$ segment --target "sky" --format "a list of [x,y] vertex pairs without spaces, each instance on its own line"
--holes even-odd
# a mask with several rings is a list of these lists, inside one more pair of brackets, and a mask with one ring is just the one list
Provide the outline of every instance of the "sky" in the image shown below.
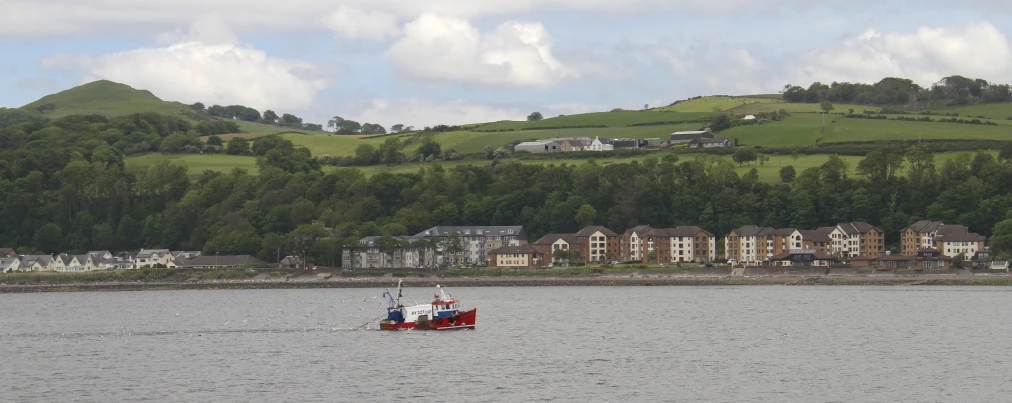
[[694,96],[776,93],[787,84],[807,86],[813,82],[874,82],[885,77],[905,77],[926,87],[952,74],[1012,84],[1012,3],[1005,0],[919,1],[877,0],[379,0],[1,0],[0,5],[0,106],[17,107],[52,93],[101,78],[149,90],[162,99],[187,103],[237,104],[295,114],[309,122],[324,123],[334,116],[370,123],[424,126],[522,119],[535,110],[546,116],[664,105]]

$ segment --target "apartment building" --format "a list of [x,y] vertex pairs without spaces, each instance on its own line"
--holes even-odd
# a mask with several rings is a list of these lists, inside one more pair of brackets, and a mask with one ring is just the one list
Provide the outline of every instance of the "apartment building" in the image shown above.
[[607,228],[600,226],[589,226],[576,233],[575,236],[578,246],[580,257],[574,260],[582,263],[597,262],[605,262],[619,258],[619,246],[621,238],[618,234]]
[[833,253],[845,257],[875,257],[885,254],[885,237],[884,232],[880,229],[870,224],[864,222],[840,223],[835,231],[831,232],[831,236],[835,236],[834,241],[834,246],[840,247]]
[[548,234],[533,243],[533,247],[540,253],[545,262],[550,263],[567,263],[571,256],[556,253],[559,251],[579,250],[575,234]]
[[939,221],[921,220],[901,230],[901,254],[907,256],[916,256],[920,250],[937,250],[942,256],[955,257],[961,254],[971,257],[986,249],[987,238],[978,234],[970,232],[968,227],[961,225],[950,225]]

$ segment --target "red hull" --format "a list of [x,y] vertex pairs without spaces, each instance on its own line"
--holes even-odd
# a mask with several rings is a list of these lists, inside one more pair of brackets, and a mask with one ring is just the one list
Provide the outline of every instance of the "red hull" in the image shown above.
[[398,323],[386,320],[380,322],[380,330],[389,330],[393,331],[400,330],[449,330],[474,329],[476,321],[476,308],[469,311],[459,313],[455,320],[451,317],[437,319],[423,322],[411,323],[406,322],[402,323]]

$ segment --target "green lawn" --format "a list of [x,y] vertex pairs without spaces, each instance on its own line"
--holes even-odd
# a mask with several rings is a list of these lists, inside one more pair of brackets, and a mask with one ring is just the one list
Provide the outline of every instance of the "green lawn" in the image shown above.
[[[790,103],[782,102],[760,103],[747,105],[737,108],[731,109],[730,112],[741,114],[751,114],[765,112],[774,112],[783,109],[790,113],[822,113],[821,105],[817,103]],[[844,114],[848,113],[850,109],[854,109],[855,113],[859,113],[865,110],[874,111],[878,112],[882,108],[875,106],[847,104],[834,104],[834,108],[833,113]]]
[[932,109],[931,112],[944,113],[948,113],[955,112],[959,113],[961,118],[976,116],[984,116],[988,118],[999,120],[1008,120],[1012,115],[1012,103],[993,103],[989,104],[983,104],[959,107],[948,109]]
[[752,97],[730,96],[707,96],[701,98],[679,102],[674,105],[652,109],[655,111],[674,112],[693,113],[711,113],[719,111],[725,111],[752,105],[777,103],[780,101],[766,97],[762,98]]
[[515,121],[504,121],[488,123],[474,128],[476,130],[506,130],[510,129],[519,130],[525,128],[535,127],[539,128],[546,127],[555,127],[601,125],[612,127],[624,127],[631,124],[661,122],[681,122],[697,120],[712,115],[708,112],[694,112],[690,113],[646,111],[623,111],[621,112],[599,112],[548,118],[537,122]]
[[125,162],[128,170],[137,172],[162,162],[168,161],[174,164],[188,166],[188,175],[198,175],[207,170],[223,172],[229,172],[234,168],[245,168],[252,174],[257,174],[256,158],[249,156],[240,156],[209,154],[169,154],[151,153],[143,155],[126,158]]
[[[358,146],[365,144],[370,144],[377,147],[389,138],[394,136],[369,139],[360,138],[360,136],[350,136],[323,134],[308,134],[286,133],[280,136],[293,142],[296,147],[308,147],[314,156],[349,156],[354,154]],[[410,135],[396,136],[402,138],[410,137]]]
[[892,140],[945,139],[1002,140],[1012,140],[1012,125],[989,126],[951,123],[898,121],[886,120],[854,119],[845,119],[838,120],[827,127],[823,137],[823,142],[871,141]]

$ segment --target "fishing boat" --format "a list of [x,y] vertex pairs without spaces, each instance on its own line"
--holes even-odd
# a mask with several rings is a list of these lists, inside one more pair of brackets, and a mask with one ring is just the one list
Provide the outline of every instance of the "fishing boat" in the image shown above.
[[474,329],[476,320],[476,308],[466,311],[460,311],[460,301],[445,292],[441,286],[437,285],[437,291],[432,302],[428,304],[405,306],[401,304],[402,292],[402,281],[398,281],[396,297],[388,290],[383,295],[389,299],[387,318],[380,321],[380,330],[447,330]]

